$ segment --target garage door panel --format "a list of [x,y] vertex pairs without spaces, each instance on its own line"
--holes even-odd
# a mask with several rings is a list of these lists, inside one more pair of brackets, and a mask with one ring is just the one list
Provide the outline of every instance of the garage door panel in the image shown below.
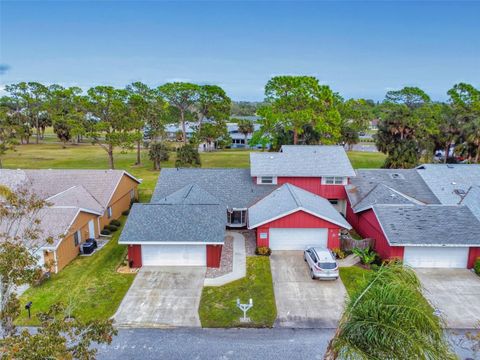
[[466,268],[467,266],[469,249],[465,247],[463,248],[441,247],[405,247],[404,254],[404,263],[409,266],[420,268]]
[[206,245],[142,245],[142,264],[145,266],[206,266]]
[[269,245],[272,250],[303,250],[308,246],[312,245],[322,247],[327,247],[328,237],[328,229],[322,228],[270,228],[269,233]]

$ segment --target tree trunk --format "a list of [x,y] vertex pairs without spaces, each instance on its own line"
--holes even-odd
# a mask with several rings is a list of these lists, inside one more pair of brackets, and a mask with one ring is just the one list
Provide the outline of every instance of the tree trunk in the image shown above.
[[476,163],[479,163],[480,159],[480,143],[477,148],[477,150],[475,160]]
[[445,154],[444,163],[447,163],[448,155],[450,147],[450,143],[448,143],[445,148],[445,150],[444,148]]
[[39,124],[38,120],[38,116],[36,119],[36,144],[39,144],[40,132]]
[[109,163],[110,169],[114,169],[115,168],[114,165],[113,147],[110,143],[108,146],[108,151],[107,151],[109,159]]
[[184,111],[183,110],[180,112],[181,118],[182,131],[183,137],[183,141],[186,146],[187,143],[186,128],[184,115]]
[[138,140],[137,143],[137,159],[135,165],[141,165],[141,140]]
[[294,129],[293,132],[293,144],[296,145],[297,145],[298,141],[298,134],[297,129]]

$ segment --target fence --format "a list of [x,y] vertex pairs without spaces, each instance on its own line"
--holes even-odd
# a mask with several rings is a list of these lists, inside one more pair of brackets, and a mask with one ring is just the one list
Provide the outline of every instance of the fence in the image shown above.
[[349,234],[345,234],[347,235],[341,235],[340,239],[341,245],[341,249],[344,251],[350,251],[354,248],[357,248],[362,250],[367,248],[368,247],[372,248],[374,240],[372,238],[368,238],[360,240],[353,239]]

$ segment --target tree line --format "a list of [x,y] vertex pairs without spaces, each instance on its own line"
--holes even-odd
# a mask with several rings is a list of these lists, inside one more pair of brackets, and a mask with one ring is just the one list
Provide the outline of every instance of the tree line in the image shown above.
[[[145,137],[151,139],[150,157],[158,169],[161,161],[168,157],[168,148],[163,142],[167,124],[177,124],[180,129],[179,140],[183,143],[186,165],[198,165],[196,150],[199,143],[229,145],[230,139],[226,124],[233,112],[239,116],[256,115],[261,129],[254,133],[249,145],[261,145],[276,150],[283,144],[343,144],[349,149],[360,140],[358,135],[368,130],[371,120],[378,119],[378,128],[374,140],[378,149],[388,155],[383,167],[406,168],[416,166],[422,158],[428,162],[439,149],[445,154],[444,161],[457,161],[448,157],[452,152],[469,162],[480,162],[480,90],[471,85],[463,83],[454,85],[448,92],[448,102],[434,102],[422,89],[411,87],[387,92],[384,101],[378,103],[367,99],[346,99],[326,85],[322,85],[314,76],[275,76],[265,85],[265,100],[261,103],[233,102],[221,87],[214,85],[200,85],[182,82],[169,83],[153,88],[137,81],[121,89],[108,86],[95,86],[85,92],[77,87],[48,86],[35,82],[23,82],[6,86],[7,95],[0,99],[0,155],[18,143],[28,143],[33,135],[37,144],[43,137],[46,126],[52,126],[58,138],[64,143],[86,139],[102,148],[107,154],[110,167],[114,169],[114,149],[136,149],[137,165],[141,163],[141,147]],[[252,120],[235,119],[245,137],[254,131]],[[187,124],[195,128],[190,140],[187,135]]]

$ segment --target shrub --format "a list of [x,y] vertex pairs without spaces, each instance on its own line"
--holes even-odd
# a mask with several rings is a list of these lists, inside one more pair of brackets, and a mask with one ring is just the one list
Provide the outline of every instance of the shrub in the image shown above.
[[477,258],[474,264],[474,270],[476,274],[480,276],[480,257],[478,258]]
[[149,157],[152,161],[154,165],[154,170],[160,170],[161,162],[168,161],[169,159],[169,154],[170,148],[166,145],[162,143],[154,143],[150,145],[149,153]]
[[198,150],[195,146],[190,144],[187,144],[177,149],[176,153],[176,157],[175,166],[178,167],[200,167],[201,163],[200,156]]
[[124,216],[128,216],[130,212],[130,209],[128,209],[122,212],[123,217]]
[[110,231],[110,232],[114,232],[118,230],[118,227],[114,225],[107,225],[104,227],[104,231],[106,229]]
[[337,259],[344,259],[346,256],[345,252],[343,251],[339,248],[334,248],[331,250],[334,255],[335,255]]
[[271,249],[269,247],[263,246],[259,246],[261,247],[256,247],[255,253],[256,255],[265,256],[270,256],[271,254]]
[[118,220],[115,219],[110,221],[110,225],[115,225],[113,226],[119,227],[121,226],[121,222]]
[[362,249],[355,248],[352,250],[354,254],[358,256],[360,259],[361,263],[365,265],[369,265],[373,263],[378,257],[377,253],[369,248],[368,246],[367,248],[362,250]]
[[102,235],[111,235],[111,231],[105,228],[99,233]]

